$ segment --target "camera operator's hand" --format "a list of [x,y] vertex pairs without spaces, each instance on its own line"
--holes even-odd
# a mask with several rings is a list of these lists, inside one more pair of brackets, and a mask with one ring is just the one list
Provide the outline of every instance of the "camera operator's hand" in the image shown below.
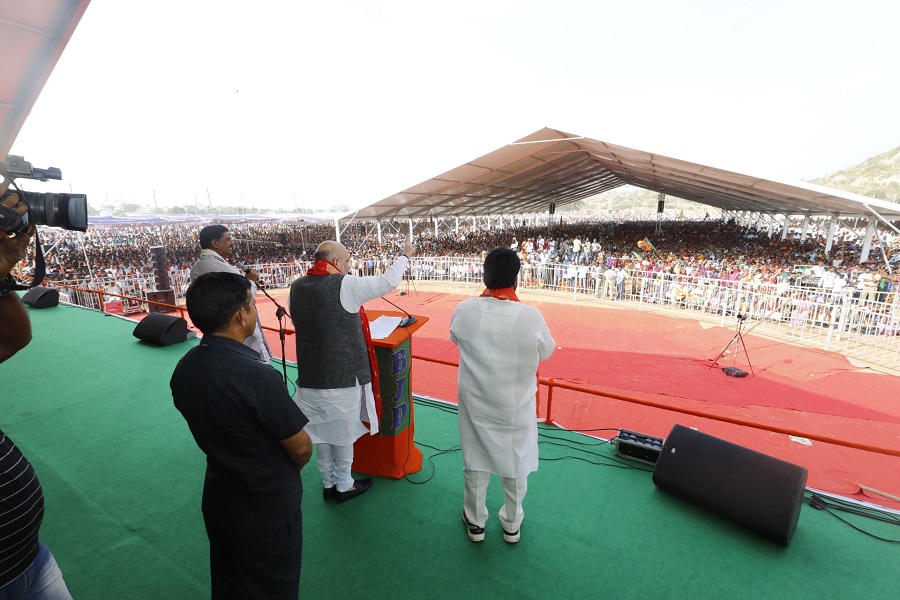
[[404,248],[402,253],[411,259],[416,253],[416,249],[412,242],[412,237],[408,236],[405,241]]
[[[5,279],[16,264],[24,259],[34,228],[30,227],[27,233],[16,233],[10,234],[0,230],[0,280]],[[14,210],[20,215],[27,213],[27,205],[20,201],[18,194],[10,193],[2,201],[3,205]]]

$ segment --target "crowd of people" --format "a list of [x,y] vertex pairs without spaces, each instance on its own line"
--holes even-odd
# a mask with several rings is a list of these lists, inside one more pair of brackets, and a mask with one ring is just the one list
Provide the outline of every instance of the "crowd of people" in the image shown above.
[[[621,221],[622,215],[572,215],[558,219],[495,219],[489,228],[484,221],[464,220],[458,227],[445,220],[435,232],[434,221],[422,220],[413,229],[422,257],[444,257],[482,259],[491,248],[508,247],[518,251],[523,263],[523,277],[534,277],[544,264],[558,265],[573,282],[596,288],[600,272],[605,275],[611,268],[633,272],[661,272],[708,278],[775,283],[815,276],[823,286],[859,286],[867,292],[884,293],[897,286],[889,260],[900,251],[897,238],[883,234],[884,252],[874,241],[865,264],[859,265],[862,241],[855,231],[839,229],[827,255],[824,230],[813,228],[803,240],[798,229],[791,229],[783,241],[779,230],[770,238],[767,230],[732,220],[657,220],[645,214],[642,220]],[[47,273],[50,280],[135,279],[154,274],[148,251],[152,246],[164,246],[171,271],[186,270],[198,258],[200,247],[196,223],[123,227],[91,228],[85,233],[45,232]],[[282,222],[228,224],[235,241],[235,260],[248,265],[281,264],[299,272],[306,266],[317,243],[335,237],[334,225]],[[350,273],[376,274],[384,271],[399,251],[409,226],[404,222],[384,222],[380,237],[373,222],[352,222],[341,231],[341,241],[351,250]],[[25,263],[34,259],[31,251]]]

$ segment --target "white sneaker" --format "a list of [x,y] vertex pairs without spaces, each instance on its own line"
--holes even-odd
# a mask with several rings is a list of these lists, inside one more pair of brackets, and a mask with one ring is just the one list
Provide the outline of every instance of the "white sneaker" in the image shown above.
[[503,535],[504,541],[508,543],[517,543],[520,538],[520,534],[521,528],[513,533],[509,533],[504,528]]
[[483,527],[479,527],[469,522],[464,510],[462,515],[463,521],[466,526],[467,532],[469,539],[473,542],[479,542],[483,541],[485,536]]

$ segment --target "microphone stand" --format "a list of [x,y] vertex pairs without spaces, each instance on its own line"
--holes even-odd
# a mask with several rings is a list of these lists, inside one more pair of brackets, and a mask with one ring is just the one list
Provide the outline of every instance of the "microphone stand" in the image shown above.
[[283,378],[287,389],[288,385],[288,379],[286,371],[285,344],[286,337],[285,328],[283,320],[286,315],[292,319],[284,307],[279,304],[265,289],[262,285],[262,282],[256,281],[257,289],[263,292],[263,293],[276,307],[276,317],[278,318],[279,326],[279,336],[281,344]]
[[416,317],[412,315],[402,308],[392,302],[383,296],[381,296],[382,299],[393,306],[398,309],[407,316],[401,320],[398,326],[405,328],[417,322]]

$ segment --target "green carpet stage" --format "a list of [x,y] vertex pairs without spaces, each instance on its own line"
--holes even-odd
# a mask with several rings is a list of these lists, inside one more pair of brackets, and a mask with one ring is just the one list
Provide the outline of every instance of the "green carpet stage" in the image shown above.
[[[307,492],[303,502],[304,526],[303,597],[312,598],[646,598],[896,598],[900,548],[860,532],[829,513],[804,505],[793,543],[786,549],[656,489],[647,468],[615,457],[611,447],[595,439],[551,428],[541,430],[541,469],[530,478],[521,543],[505,545],[496,515],[503,497],[497,480],[488,494],[492,516],[484,543],[471,544],[461,523],[463,485],[455,408],[418,398],[416,409],[416,439],[427,458],[422,471],[404,480],[377,480],[371,493],[344,505],[322,503],[319,478],[313,462],[301,473]],[[208,597],[207,545],[199,507],[204,461],[170,396],[167,381],[176,362],[196,341],[158,348],[135,340],[131,322],[74,307],[30,310],[35,336],[31,345],[1,366],[4,383],[1,425],[29,457],[41,479],[47,500],[42,537],[55,554],[75,599],[195,599]],[[874,536],[900,539],[897,514],[884,513],[892,524],[841,512],[837,514]]]

